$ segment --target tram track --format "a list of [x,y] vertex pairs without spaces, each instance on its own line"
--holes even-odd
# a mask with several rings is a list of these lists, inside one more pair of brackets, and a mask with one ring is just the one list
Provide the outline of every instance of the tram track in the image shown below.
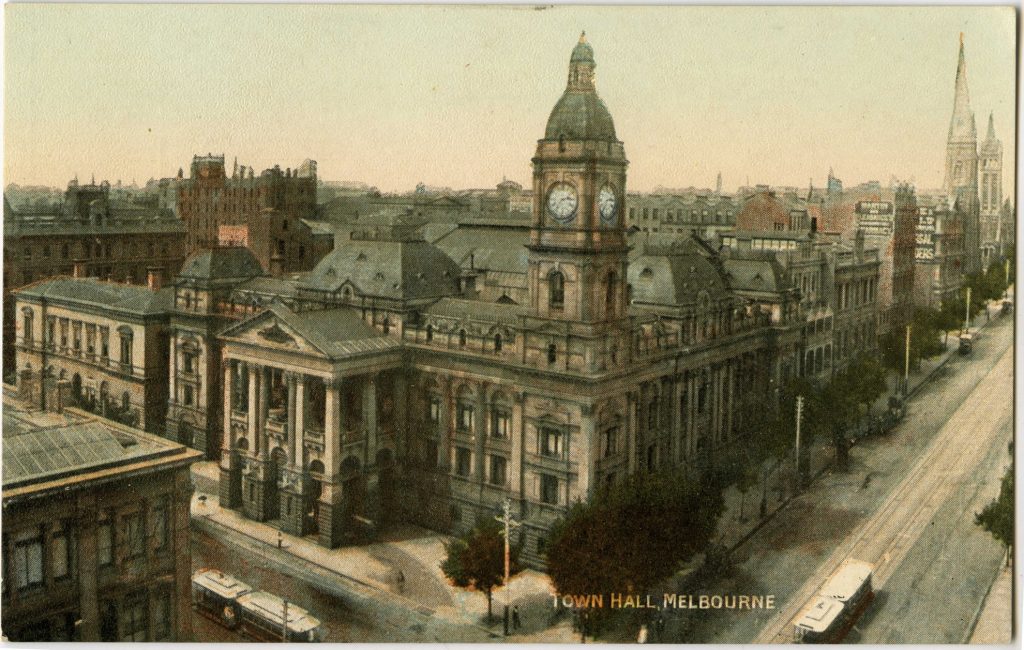
[[999,432],[997,424],[1012,410],[1012,402],[992,387],[1007,373],[1012,373],[1013,349],[1012,345],[1000,357],[945,424],[927,450],[869,519],[845,540],[776,614],[755,639],[755,643],[788,643],[791,639],[790,626],[794,618],[815,595],[825,581],[844,559],[853,558],[875,563],[875,589],[881,589],[901,563],[936,513],[969,470],[981,462]]

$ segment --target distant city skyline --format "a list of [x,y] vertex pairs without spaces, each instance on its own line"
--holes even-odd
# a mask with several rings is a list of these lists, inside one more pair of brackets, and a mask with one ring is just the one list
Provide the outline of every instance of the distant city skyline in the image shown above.
[[719,171],[727,193],[747,184],[823,187],[830,167],[849,186],[876,179],[885,187],[894,176],[926,190],[941,187],[960,32],[964,33],[971,104],[982,142],[991,112],[1004,147],[1004,197],[1014,196],[1016,18],[1012,7],[611,7],[335,6],[9,5],[6,10],[5,184],[64,186],[70,178],[134,182],[174,175],[197,154],[218,153],[260,170],[275,165],[295,168],[306,158],[315,159],[323,180],[366,182],[386,192],[411,191],[419,182],[458,189],[492,187],[504,178],[530,186],[530,159],[551,107],[562,91],[568,54],[584,28],[595,51],[598,91],[611,113],[630,160],[629,191],[691,186],[713,188]]

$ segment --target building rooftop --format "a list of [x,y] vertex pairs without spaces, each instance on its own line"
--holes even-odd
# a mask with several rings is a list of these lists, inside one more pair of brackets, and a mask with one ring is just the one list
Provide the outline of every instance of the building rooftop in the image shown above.
[[81,305],[86,304],[111,310],[139,315],[155,315],[167,312],[173,302],[173,289],[166,288],[155,291],[146,286],[119,283],[91,278],[75,278],[61,276],[39,281],[15,291],[18,298],[29,298],[66,301]]
[[3,399],[3,496],[5,504],[12,498],[27,498],[48,492],[60,492],[91,481],[104,481],[120,474],[139,473],[177,464],[190,464],[202,457],[199,452],[160,437],[92,416],[75,409],[67,409],[61,414],[46,413],[32,410],[5,388]]

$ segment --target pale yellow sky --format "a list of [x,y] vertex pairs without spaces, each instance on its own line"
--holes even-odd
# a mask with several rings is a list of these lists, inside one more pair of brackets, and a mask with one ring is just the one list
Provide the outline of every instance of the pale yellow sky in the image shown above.
[[64,185],[73,176],[129,181],[173,175],[197,153],[223,153],[259,170],[275,164],[294,167],[307,157],[317,160],[322,179],[365,181],[386,190],[411,190],[418,181],[460,188],[493,186],[504,177],[529,185],[531,156],[550,111],[564,88],[569,54],[583,28],[595,50],[599,92],[609,108],[630,160],[629,189],[713,185],[720,170],[727,192],[746,182],[822,186],[830,166],[847,185],[897,176],[927,189],[941,185],[960,31],[965,34],[971,102],[983,140],[990,110],[1004,145],[1004,195],[1013,191],[1016,26],[1013,7],[555,7],[190,5],[10,5],[5,5],[5,183]]

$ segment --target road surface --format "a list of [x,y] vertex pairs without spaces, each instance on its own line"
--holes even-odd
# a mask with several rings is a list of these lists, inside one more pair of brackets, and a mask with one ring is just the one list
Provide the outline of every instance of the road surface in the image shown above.
[[[849,640],[918,640],[922,628],[943,627],[942,635],[919,640],[947,639],[966,633],[995,571],[1001,548],[973,525],[973,512],[997,494],[1001,467],[1008,462],[1007,445],[1012,436],[1012,319],[1002,318],[992,321],[972,356],[954,356],[917,394],[908,406],[907,419],[891,433],[863,441],[852,449],[849,472],[826,474],[734,552],[732,572],[699,589],[706,594],[774,594],[776,610],[717,610],[669,612],[666,640],[707,643],[789,642],[791,619],[843,558],[852,556],[879,563],[881,593]],[[943,575],[954,573],[962,589],[920,586]],[[901,629],[900,617],[914,619]]]

